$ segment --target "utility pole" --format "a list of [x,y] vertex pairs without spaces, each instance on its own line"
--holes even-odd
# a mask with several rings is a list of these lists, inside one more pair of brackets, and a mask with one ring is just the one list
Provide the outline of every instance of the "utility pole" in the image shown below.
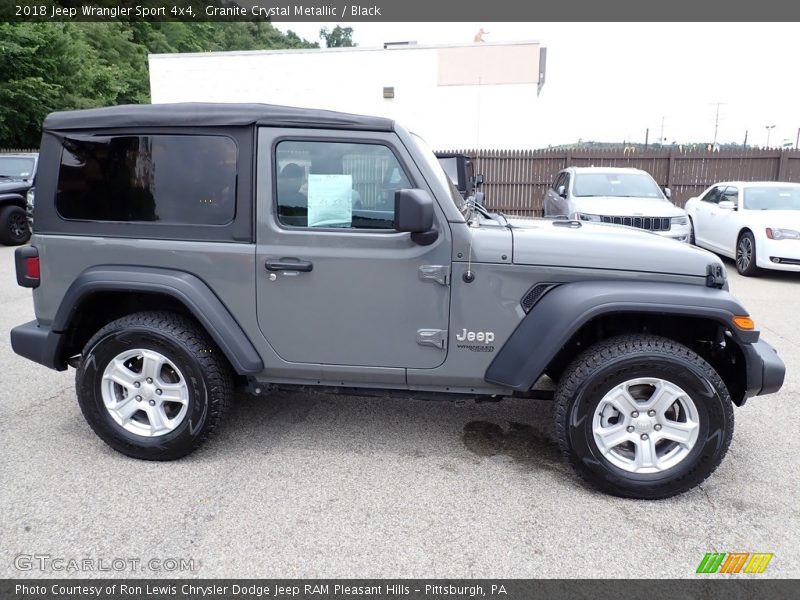
[[714,103],[716,107],[715,114],[715,121],[713,141],[713,148],[716,148],[718,135],[718,129],[720,113],[720,106],[726,103],[719,102]]
[[649,147],[648,146],[649,140],[649,128],[646,128],[645,143],[645,148]]
[[798,146],[800,145],[800,128],[798,128],[798,129],[795,146],[795,150],[798,150]]
[[749,130],[746,130],[743,144],[743,148],[745,148],[747,147],[748,131]]
[[665,116],[662,115],[660,132],[660,136],[659,141],[662,146],[665,145],[664,128]]

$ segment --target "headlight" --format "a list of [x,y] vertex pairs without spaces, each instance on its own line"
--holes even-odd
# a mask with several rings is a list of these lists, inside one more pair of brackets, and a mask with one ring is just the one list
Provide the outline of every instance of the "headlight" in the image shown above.
[[766,234],[767,238],[775,240],[795,239],[794,240],[800,239],[800,232],[791,229],[775,228],[766,228]]
[[598,215],[587,214],[581,213],[576,213],[576,219],[584,221],[594,221],[598,222],[601,221],[601,217]]
[[671,224],[674,225],[688,225],[688,216],[680,216],[678,217],[672,217],[671,220]]

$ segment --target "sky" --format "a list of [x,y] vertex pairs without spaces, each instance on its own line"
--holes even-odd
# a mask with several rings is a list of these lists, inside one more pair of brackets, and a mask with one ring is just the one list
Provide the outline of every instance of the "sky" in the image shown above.
[[800,59],[800,24],[794,23],[432,23],[301,23],[273,22],[281,31],[291,30],[311,41],[318,41],[320,27],[351,26],[358,46],[382,46],[384,42],[413,40],[421,44],[469,43],[480,28],[487,30],[486,41],[538,41],[547,48],[546,83],[534,108],[542,116],[541,146],[587,141],[622,142],[644,142],[647,128],[651,144],[663,136],[667,143],[712,142],[719,110],[717,142],[744,144],[762,146],[769,145],[795,144],[800,126],[800,76],[796,67]]

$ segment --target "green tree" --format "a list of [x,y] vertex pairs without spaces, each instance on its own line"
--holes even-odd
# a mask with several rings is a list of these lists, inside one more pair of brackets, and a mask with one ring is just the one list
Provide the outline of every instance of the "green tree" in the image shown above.
[[151,53],[191,52],[319,47],[290,32],[284,34],[269,22],[119,22],[54,23],[0,23],[0,147],[38,147],[42,122],[48,112],[118,104],[150,102],[147,56]]
[[114,70],[100,60],[96,52],[75,25],[67,23],[34,23],[16,24],[0,23],[0,112],[0,146],[38,146],[41,122],[49,111],[71,108],[85,108],[109,103],[117,97],[119,89]]
[[320,38],[324,39],[327,47],[353,47],[358,45],[353,42],[353,29],[350,27],[343,28],[338,25],[333,30],[329,30],[326,26],[320,29]]

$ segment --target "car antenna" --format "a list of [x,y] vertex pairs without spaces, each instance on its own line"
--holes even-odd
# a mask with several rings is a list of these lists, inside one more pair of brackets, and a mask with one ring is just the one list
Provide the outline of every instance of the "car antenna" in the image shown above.
[[471,283],[475,278],[475,276],[471,269],[471,260],[474,234],[472,230],[475,227],[473,218],[475,209],[476,199],[473,195],[472,200],[473,213],[468,224],[469,237],[468,256],[468,264],[467,269],[463,274],[462,278],[465,283]]

